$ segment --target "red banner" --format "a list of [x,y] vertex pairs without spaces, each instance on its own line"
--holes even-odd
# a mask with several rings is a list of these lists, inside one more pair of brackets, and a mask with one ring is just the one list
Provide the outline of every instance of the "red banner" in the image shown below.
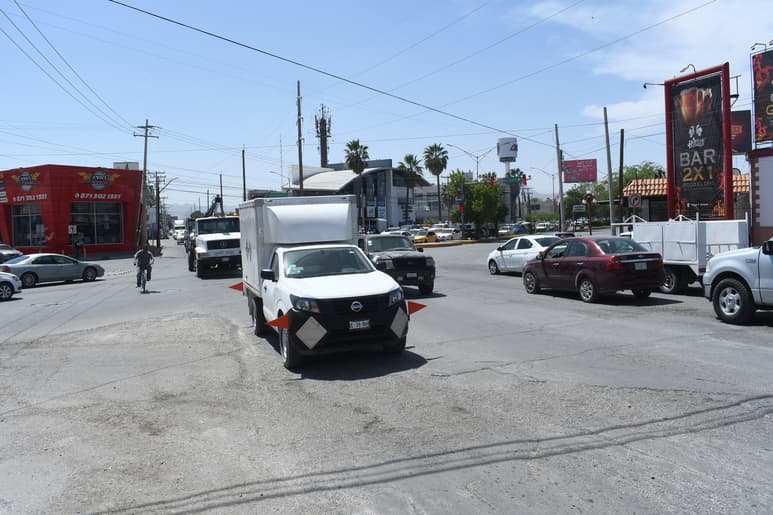
[[585,160],[563,160],[564,183],[597,182],[597,159],[587,159]]

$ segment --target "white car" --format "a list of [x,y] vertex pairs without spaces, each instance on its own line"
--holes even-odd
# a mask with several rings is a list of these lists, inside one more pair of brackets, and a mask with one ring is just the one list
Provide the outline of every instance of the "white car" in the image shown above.
[[503,272],[513,272],[522,273],[524,267],[527,262],[537,256],[538,253],[559,240],[557,236],[537,235],[525,235],[510,239],[505,243],[494,250],[488,255],[487,264],[490,274],[494,275]]
[[457,240],[461,239],[461,230],[457,228],[447,228],[436,231],[437,241],[446,241]]
[[0,301],[10,300],[15,293],[20,293],[22,289],[22,284],[20,279],[15,275],[10,273],[0,272]]

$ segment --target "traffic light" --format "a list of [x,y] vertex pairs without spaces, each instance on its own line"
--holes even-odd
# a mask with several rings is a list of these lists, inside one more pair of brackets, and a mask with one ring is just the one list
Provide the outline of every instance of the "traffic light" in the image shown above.
[[526,174],[522,174],[522,184],[523,186],[527,186],[527,178]]

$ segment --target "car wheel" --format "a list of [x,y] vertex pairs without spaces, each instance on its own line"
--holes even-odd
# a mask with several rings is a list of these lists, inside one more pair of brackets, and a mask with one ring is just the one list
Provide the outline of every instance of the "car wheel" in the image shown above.
[[671,267],[665,267],[664,272],[664,280],[660,287],[660,291],[667,294],[676,294],[680,292],[683,282],[681,275],[678,270]]
[[14,291],[13,287],[10,283],[4,282],[0,284],[0,301],[4,301],[9,300],[12,298]]
[[284,328],[280,328],[279,333],[279,345],[284,367],[290,370],[299,366],[302,362],[302,358],[292,346],[291,337],[289,330]]
[[426,295],[431,294],[434,288],[434,283],[435,282],[431,281],[430,282],[426,282],[419,285],[418,288],[420,293],[424,295]]
[[20,279],[24,288],[33,288],[38,281],[37,275],[28,272],[22,275]]
[[582,301],[589,303],[595,302],[599,298],[599,293],[597,288],[594,283],[590,278],[586,277],[582,277],[579,282],[578,287],[578,292]]
[[407,337],[405,336],[392,343],[384,345],[384,352],[391,354],[399,354],[403,352],[406,346]]
[[488,268],[489,272],[491,275],[495,275],[499,273],[499,269],[495,261],[493,259],[488,262]]
[[527,293],[532,294],[536,294],[540,292],[540,288],[537,280],[533,273],[529,271],[523,272],[523,280],[525,289]]
[[749,290],[743,282],[732,278],[721,280],[714,290],[712,301],[716,315],[726,323],[735,324],[741,324],[749,321],[754,314],[755,308],[752,296]]
[[266,325],[266,321],[262,309],[262,301],[257,298],[252,299],[251,308],[251,313],[254,325],[254,334],[257,336],[262,336],[266,334],[270,327]]
[[651,295],[652,291],[649,289],[633,289],[632,292],[635,298],[638,299],[645,299],[649,297]]
[[87,282],[90,282],[95,280],[97,276],[96,270],[92,267],[87,267],[84,271],[82,275],[83,280]]

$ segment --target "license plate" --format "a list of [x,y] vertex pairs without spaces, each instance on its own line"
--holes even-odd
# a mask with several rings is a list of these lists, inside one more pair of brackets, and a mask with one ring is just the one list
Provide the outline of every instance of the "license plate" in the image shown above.
[[350,320],[349,323],[349,330],[365,330],[370,328],[369,320]]
[[646,270],[647,268],[647,263],[645,262],[638,262],[634,263],[635,266],[635,270],[639,271],[640,270]]
[[415,278],[417,277],[417,273],[413,272],[408,272],[407,274],[406,272],[406,277],[409,278]]

